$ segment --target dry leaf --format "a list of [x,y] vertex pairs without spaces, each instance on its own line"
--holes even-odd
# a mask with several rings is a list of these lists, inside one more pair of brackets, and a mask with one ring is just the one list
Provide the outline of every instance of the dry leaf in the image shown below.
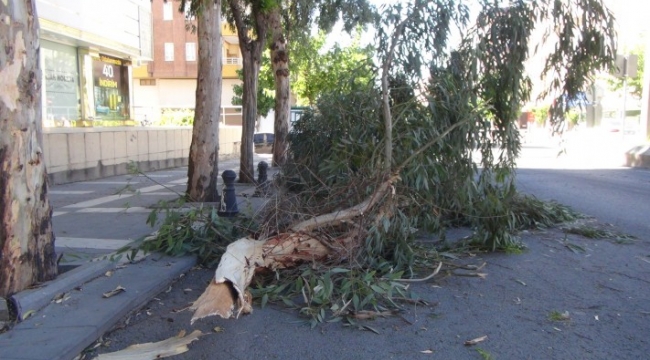
[[113,271],[111,270],[107,271],[105,273],[106,278],[107,277],[111,277],[113,275]]
[[115,289],[108,292],[103,293],[103,298],[109,298],[122,292],[126,291],[127,290],[123,287],[119,285],[115,288]]
[[196,330],[186,337],[184,329],[177,336],[160,342],[152,343],[134,344],[121,351],[99,355],[95,360],[122,360],[127,359],[152,360],[169,357],[183,353],[189,350],[187,345],[196,340],[202,335],[202,331]]
[[216,333],[219,333],[224,332],[224,328],[223,328],[219,326],[218,326],[214,328],[213,327],[213,331]]
[[420,350],[421,353],[426,354],[432,354],[433,352],[433,350],[429,349],[421,351]]
[[380,334],[380,332],[372,327],[371,327],[367,325],[363,325],[359,327],[362,330],[366,330],[374,332],[376,334]]
[[465,341],[464,345],[469,346],[474,345],[481,342],[485,341],[487,339],[487,335],[485,336],[481,336],[481,337],[466,341]]

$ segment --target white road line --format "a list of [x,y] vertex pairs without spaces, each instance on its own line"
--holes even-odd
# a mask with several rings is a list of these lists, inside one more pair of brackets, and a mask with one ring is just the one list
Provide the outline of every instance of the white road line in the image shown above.
[[152,185],[154,186],[150,186],[138,189],[136,191],[143,193],[152,192],[157,190],[161,190],[165,188],[163,185]]
[[52,190],[48,191],[48,194],[61,195],[68,195],[85,194],[94,193],[94,191],[65,191],[55,190]]
[[53,217],[66,214],[69,212],[59,211],[53,211],[52,215]]
[[92,200],[85,201],[65,206],[62,208],[87,208],[106,203],[114,201],[128,198],[133,196],[133,194],[121,194],[119,195],[113,195],[102,197]]
[[148,213],[152,211],[152,209],[148,209],[143,207],[119,207],[117,208],[87,208],[81,209],[76,212],[81,213],[121,213],[119,212],[128,213]]
[[65,237],[61,237],[55,236],[55,247],[95,249],[108,250],[116,250],[121,248],[127,245],[133,241],[131,240],[105,239],[79,238]]
[[147,174],[145,175],[138,175],[139,178],[160,178],[171,177],[174,175],[168,174]]
[[185,184],[187,183],[187,179],[185,178],[183,179],[174,180],[169,182],[167,183],[169,184]]
[[133,181],[87,181],[83,182],[79,182],[75,184],[78,184],[91,185],[95,184],[100,185],[124,185],[133,184]]
[[[140,194],[142,195],[147,195],[164,196],[169,196],[173,195],[176,196],[180,196],[175,192],[170,191],[168,192],[150,192]],[[183,194],[179,194],[181,195]]]

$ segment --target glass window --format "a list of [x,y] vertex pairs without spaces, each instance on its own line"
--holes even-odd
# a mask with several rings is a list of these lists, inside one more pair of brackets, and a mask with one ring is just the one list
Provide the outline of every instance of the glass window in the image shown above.
[[172,43],[164,43],[164,60],[167,61],[174,61],[174,44]]
[[43,40],[41,42],[41,53],[43,64],[43,78],[45,91],[44,108],[44,126],[48,127],[53,126],[71,126],[71,121],[80,119],[79,94],[79,75],[76,49],[72,47]]
[[163,3],[163,20],[168,21],[172,20],[173,18],[173,14],[172,1],[168,1]]
[[93,60],[94,95],[95,105],[95,120],[122,120],[129,119],[130,115],[129,96],[129,86],[128,67],[121,59],[99,54],[100,57]]
[[184,44],[186,45],[186,61],[196,61],[196,43],[192,43],[188,43]]

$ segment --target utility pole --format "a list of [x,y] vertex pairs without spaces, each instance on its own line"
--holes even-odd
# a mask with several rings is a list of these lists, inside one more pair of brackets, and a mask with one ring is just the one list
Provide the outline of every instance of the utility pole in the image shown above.
[[622,122],[622,134],[625,138],[626,124],[626,115],[627,89],[627,77],[635,77],[637,73],[638,61],[638,56],[633,54],[629,55],[617,55],[616,60],[616,64],[618,71],[616,74],[617,77],[622,77],[623,81],[623,98],[621,118]]

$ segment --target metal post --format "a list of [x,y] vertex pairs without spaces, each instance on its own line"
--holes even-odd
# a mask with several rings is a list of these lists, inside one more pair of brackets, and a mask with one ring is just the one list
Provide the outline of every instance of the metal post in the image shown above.
[[239,213],[238,209],[234,183],[237,176],[235,172],[231,170],[225,170],[222,174],[222,178],[224,182],[224,188],[222,192],[222,200],[221,198],[223,208],[218,211],[218,215],[224,217],[234,217]]

